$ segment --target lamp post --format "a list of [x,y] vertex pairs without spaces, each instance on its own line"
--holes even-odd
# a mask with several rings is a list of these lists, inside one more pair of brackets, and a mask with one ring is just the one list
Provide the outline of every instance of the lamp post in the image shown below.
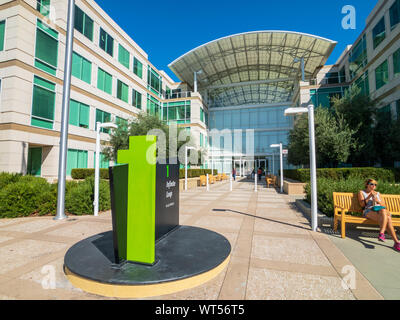
[[196,148],[192,147],[185,146],[185,190],[186,192],[188,188],[187,179],[187,175],[188,159],[188,150],[196,150],[194,149]]
[[67,219],[65,212],[65,198],[66,176],[67,159],[68,139],[69,113],[70,94],[72,70],[73,43],[74,33],[75,2],[75,0],[68,0],[67,32],[66,37],[65,59],[64,72],[63,97],[62,104],[62,112],[61,125],[60,142],[59,161],[58,184],[57,209],[56,217],[53,220],[62,220]]
[[98,216],[99,208],[99,194],[100,172],[100,133],[102,128],[112,128],[116,129],[118,128],[116,124],[112,123],[103,123],[97,122],[96,125],[97,126],[96,131],[96,144],[95,165],[95,181],[94,202],[94,216]]
[[282,143],[278,144],[274,144],[269,147],[274,148],[280,148],[280,170],[281,174],[280,175],[281,184],[280,189],[282,194],[283,192],[283,159],[283,148]]
[[300,114],[304,113],[308,113],[309,123],[309,134],[310,154],[310,158],[311,192],[311,210],[312,230],[315,232],[318,226],[318,218],[317,214],[318,210],[317,195],[317,185],[316,162],[315,134],[314,113],[314,105],[310,104],[307,108],[290,108],[285,110],[285,116]]

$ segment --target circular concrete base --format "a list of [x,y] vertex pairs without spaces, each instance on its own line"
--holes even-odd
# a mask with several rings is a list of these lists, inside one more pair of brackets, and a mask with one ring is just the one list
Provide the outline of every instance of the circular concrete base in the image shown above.
[[64,269],[68,278],[73,285],[87,292],[109,297],[126,298],[143,298],[168,294],[195,287],[204,283],[215,277],[226,267],[229,262],[231,250],[231,246],[228,240],[220,234],[204,229],[186,226],[181,226],[156,243],[156,263],[152,266],[130,263],[115,265],[112,232],[103,233],[84,240],[71,247],[64,258]]

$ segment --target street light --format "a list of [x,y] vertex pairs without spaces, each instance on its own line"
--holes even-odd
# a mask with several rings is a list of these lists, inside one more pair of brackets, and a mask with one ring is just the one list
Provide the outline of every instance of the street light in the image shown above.
[[318,210],[317,195],[317,185],[316,162],[315,134],[314,113],[314,105],[310,104],[307,108],[289,108],[285,110],[285,116],[300,114],[304,113],[308,113],[309,121],[309,133],[310,155],[310,164],[311,186],[311,210],[312,230],[315,232],[318,226],[318,218],[317,214]]
[[99,208],[99,193],[100,171],[100,133],[102,128],[112,128],[117,129],[118,127],[116,124],[112,123],[103,123],[97,122],[96,125],[97,126],[96,131],[96,144],[95,165],[95,184],[94,205],[94,216],[98,216]]
[[274,148],[280,148],[280,171],[281,189],[281,193],[283,193],[283,148],[282,143],[278,144],[274,144],[269,147]]
[[196,148],[192,147],[185,146],[185,190],[186,192],[188,188],[187,179],[187,175],[188,159],[188,150],[196,150],[194,149]]

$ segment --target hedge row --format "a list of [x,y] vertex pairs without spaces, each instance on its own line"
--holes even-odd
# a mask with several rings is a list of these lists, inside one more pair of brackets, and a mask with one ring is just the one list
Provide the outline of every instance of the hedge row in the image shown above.
[[[317,169],[317,178],[325,178],[335,180],[358,178],[365,180],[371,178],[380,181],[384,181],[393,182],[395,181],[400,182],[400,169],[388,168],[330,168],[328,169]],[[310,169],[298,169],[294,170],[284,170],[284,176],[291,179],[299,181],[305,183],[310,181]]]
[[[95,173],[95,169],[73,169],[71,172],[71,177],[75,180],[83,180],[90,177],[94,177]],[[213,170],[209,169],[188,169],[188,178],[194,178],[199,177],[202,175],[211,174]],[[100,179],[104,179],[108,180],[109,178],[109,170],[107,169],[100,169]],[[180,169],[179,174],[179,178],[181,179],[185,178],[185,169]],[[214,174],[218,174],[218,170],[214,170]]]
[[[45,179],[29,176],[16,175],[4,173],[0,173],[0,218],[9,218],[24,217],[36,214],[39,215],[55,215],[57,207],[57,199],[58,185],[48,183]],[[67,213],[77,215],[88,215],[93,214],[94,186],[94,178],[90,177],[81,182],[67,181],[66,186],[65,209]],[[99,210],[104,211],[110,210],[111,206],[110,201],[109,181],[101,180],[100,185]]]
[[[71,175],[72,179],[77,180],[83,180],[89,177],[94,177],[95,173],[95,169],[74,169],[71,171]],[[108,180],[109,178],[109,169],[100,169],[100,179],[104,179]]]
[[[365,179],[361,178],[353,177],[353,178],[337,180],[325,178],[321,178],[317,179],[317,185],[318,189],[317,193],[318,203],[318,208],[321,212],[330,217],[334,216],[333,196],[333,192],[343,192],[356,193],[365,188]],[[379,182],[376,190],[382,194],[400,194],[400,186],[389,182]],[[307,183],[305,188],[306,194],[306,201],[311,204],[311,188],[309,183]]]
[[[188,178],[194,178],[209,174],[210,175],[212,174],[212,170],[210,169],[189,169],[187,170],[188,174]],[[179,178],[181,179],[185,178],[185,169],[180,169],[179,172]],[[214,170],[214,175],[217,175],[219,171],[215,170]]]

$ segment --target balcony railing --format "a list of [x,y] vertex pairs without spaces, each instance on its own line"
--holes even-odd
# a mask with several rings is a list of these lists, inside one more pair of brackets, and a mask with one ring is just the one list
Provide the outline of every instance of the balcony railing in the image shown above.
[[184,92],[179,92],[165,93],[164,94],[165,99],[173,99],[188,98],[192,97],[192,93],[191,91],[188,91]]

